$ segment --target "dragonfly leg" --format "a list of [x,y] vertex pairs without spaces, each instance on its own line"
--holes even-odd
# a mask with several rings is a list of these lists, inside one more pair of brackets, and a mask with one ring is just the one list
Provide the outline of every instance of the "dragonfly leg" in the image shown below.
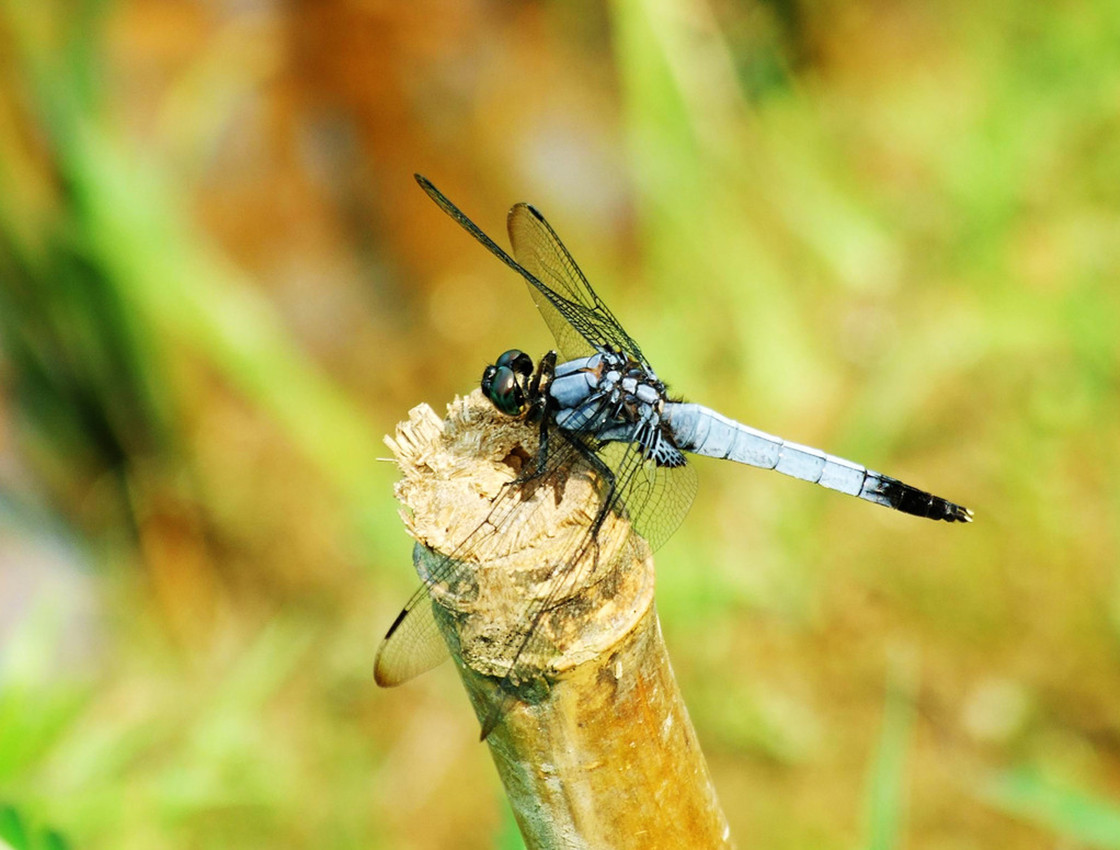
[[540,361],[532,377],[529,387],[529,396],[532,401],[532,407],[529,418],[539,421],[539,442],[537,456],[532,470],[517,477],[513,483],[519,485],[538,479],[545,473],[547,465],[549,438],[549,424],[551,420],[549,407],[551,400],[546,390],[542,392],[542,387],[546,388],[554,373],[558,354],[554,351],[549,351]]
[[556,351],[552,350],[546,353],[541,359],[534,373],[529,387],[530,397],[535,400],[542,398],[542,386],[546,388],[554,374],[558,356]]
[[614,470],[590,447],[579,437],[564,430],[560,430],[560,434],[579,452],[581,456],[606,485],[606,491],[601,501],[600,508],[591,526],[591,534],[593,540],[615,502],[616,482],[616,476]]
[[544,475],[547,467],[549,437],[548,416],[542,415],[540,420],[539,431],[539,449],[532,470],[518,477],[515,483],[522,484],[539,479]]

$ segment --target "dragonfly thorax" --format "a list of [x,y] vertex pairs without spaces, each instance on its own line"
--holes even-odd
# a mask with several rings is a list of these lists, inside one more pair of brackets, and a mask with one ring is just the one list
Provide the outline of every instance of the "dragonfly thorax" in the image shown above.
[[609,349],[602,349],[595,354],[556,365],[547,388],[552,419],[559,428],[572,432],[590,435],[597,440],[638,443],[645,458],[654,460],[658,465],[674,467],[685,464],[684,457],[675,445],[662,417],[666,401],[665,386],[647,366],[619,352]]

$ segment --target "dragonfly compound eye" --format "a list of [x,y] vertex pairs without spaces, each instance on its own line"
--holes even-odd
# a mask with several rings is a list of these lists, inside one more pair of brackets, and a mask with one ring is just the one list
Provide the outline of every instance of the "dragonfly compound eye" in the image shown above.
[[487,367],[482,380],[482,390],[499,411],[511,416],[520,415],[524,406],[524,395],[517,378],[517,373],[508,365],[501,364],[501,357],[498,365]]
[[512,349],[503,353],[498,359],[495,364],[497,368],[507,367],[511,369],[516,373],[522,375],[527,378],[531,376],[534,364],[531,358],[519,349]]

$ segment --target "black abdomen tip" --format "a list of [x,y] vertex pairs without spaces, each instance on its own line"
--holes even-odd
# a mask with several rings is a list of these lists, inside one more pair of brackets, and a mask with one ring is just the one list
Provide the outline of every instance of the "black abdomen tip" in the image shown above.
[[884,476],[877,489],[887,500],[891,507],[902,512],[925,518],[950,522],[972,522],[973,512],[967,508],[913,487],[895,479]]

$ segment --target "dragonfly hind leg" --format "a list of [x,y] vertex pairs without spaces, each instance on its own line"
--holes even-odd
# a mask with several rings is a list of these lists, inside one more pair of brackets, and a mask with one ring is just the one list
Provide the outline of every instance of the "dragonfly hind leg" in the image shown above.
[[606,491],[602,497],[599,509],[591,527],[591,535],[594,540],[608,513],[615,503],[617,478],[614,470],[592,449],[577,436],[561,429],[559,433],[573,446],[601,480],[605,483]]

